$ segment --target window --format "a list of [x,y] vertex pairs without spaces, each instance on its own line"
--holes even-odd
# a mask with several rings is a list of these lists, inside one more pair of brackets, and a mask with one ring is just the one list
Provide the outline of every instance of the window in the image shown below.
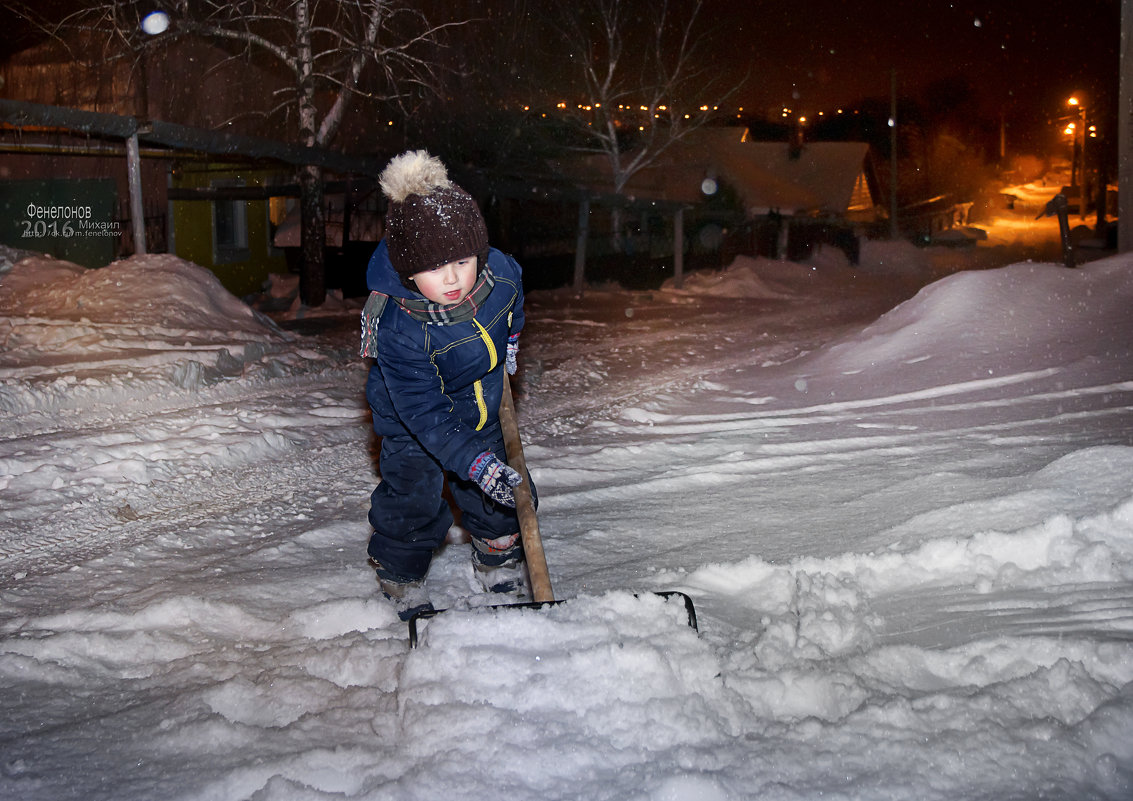
[[[213,264],[221,264],[244,261],[250,258],[248,243],[247,216],[247,202],[243,200],[219,198],[213,201]],[[230,180],[212,182],[212,187],[222,191],[226,187],[237,187],[245,185],[242,180]]]

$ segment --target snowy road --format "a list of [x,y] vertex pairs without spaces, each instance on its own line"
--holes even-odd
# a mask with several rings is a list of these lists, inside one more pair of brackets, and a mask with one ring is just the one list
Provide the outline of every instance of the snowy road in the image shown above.
[[112,409],[81,409],[58,419],[50,429],[5,441],[4,477],[7,491],[24,493],[24,504],[11,511],[7,521],[20,536],[0,539],[0,552],[5,576],[57,572],[106,553],[142,543],[156,534],[173,534],[224,521],[236,526],[287,520],[308,511],[306,496],[311,486],[329,487],[336,475],[366,476],[372,468],[366,437],[368,417],[358,385],[365,371],[337,365],[323,374],[277,380],[242,390],[194,393],[182,407],[165,400],[156,410],[151,404],[120,404]]
[[[487,797],[672,801],[676,799],[1125,799],[1133,795],[1133,289],[1128,259],[1071,271],[1045,264],[940,276],[916,260],[956,254],[882,250],[869,269],[757,262],[693,281],[685,291],[535,294],[521,351],[519,414],[541,499],[540,520],[557,595],[572,601],[545,613],[497,615],[470,608],[469,546],[456,541],[440,552],[428,579],[438,603],[456,608],[427,625],[424,647],[410,652],[403,627],[377,595],[365,558],[367,494],[377,478],[351,324],[296,338],[208,296],[125,326],[97,316],[75,319],[73,297],[61,288],[11,295],[20,275],[0,276],[0,413],[5,414],[0,458],[0,797],[18,799],[481,799]],[[680,588],[696,599],[699,635],[649,591]],[[113,270],[102,292],[83,289],[112,318]],[[164,265],[181,287],[205,280],[199,271]]]

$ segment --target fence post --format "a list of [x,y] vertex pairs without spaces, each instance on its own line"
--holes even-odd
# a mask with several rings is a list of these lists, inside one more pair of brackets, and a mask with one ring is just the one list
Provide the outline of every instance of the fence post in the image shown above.
[[684,249],[684,208],[681,207],[676,210],[674,218],[674,280],[675,288],[680,289],[683,285],[683,277],[684,265],[683,261]]
[[583,199],[579,205],[578,227],[577,234],[573,282],[573,290],[578,293],[583,292],[587,244],[589,233],[589,222],[590,204],[589,199]]

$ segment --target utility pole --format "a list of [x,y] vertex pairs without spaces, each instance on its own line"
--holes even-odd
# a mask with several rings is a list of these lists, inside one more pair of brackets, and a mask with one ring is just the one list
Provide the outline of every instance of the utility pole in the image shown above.
[[1121,9],[1119,116],[1118,123],[1119,150],[1118,171],[1118,248],[1119,252],[1133,251],[1133,0],[1122,0]]
[[[897,217],[897,84],[896,69],[891,68],[891,103],[889,124],[890,128],[890,145],[891,149],[890,164],[890,238],[895,240],[899,236]],[[1133,0],[1122,0],[1126,3],[1133,2]]]
[[1087,199],[1089,182],[1088,178],[1086,149],[1087,145],[1087,128],[1088,128],[1085,105],[1079,105],[1079,136],[1081,143],[1079,150],[1080,165],[1079,170],[1079,211],[1080,219],[1084,221],[1087,215]]
[[1000,114],[999,133],[999,165],[1002,170],[1006,167],[1006,112],[1001,110]]

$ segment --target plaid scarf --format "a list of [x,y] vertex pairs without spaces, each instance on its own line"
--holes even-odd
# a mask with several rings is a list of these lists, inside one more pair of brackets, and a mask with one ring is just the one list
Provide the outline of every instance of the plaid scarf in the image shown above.
[[495,283],[490,270],[486,265],[478,280],[468,294],[459,303],[451,305],[442,305],[424,298],[408,298],[392,297],[391,299],[415,320],[442,325],[448,325],[468,321],[474,317],[492,290]]
[[400,298],[373,291],[366,303],[362,313],[362,323],[360,355],[364,357],[377,357],[377,331],[380,318],[388,301],[392,299],[397,305],[414,319],[422,322],[443,325],[449,325],[472,320],[494,287],[494,279],[487,265],[472,289],[464,299],[456,304],[446,306],[423,298]]

